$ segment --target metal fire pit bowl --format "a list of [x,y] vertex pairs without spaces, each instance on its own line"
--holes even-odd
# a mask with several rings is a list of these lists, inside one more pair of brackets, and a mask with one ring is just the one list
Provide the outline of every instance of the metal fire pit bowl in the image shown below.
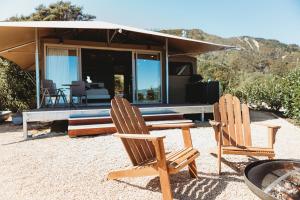
[[[300,190],[299,186],[292,185],[299,189],[298,193],[292,198],[286,198],[276,197],[270,194],[270,191],[275,191],[272,189],[280,188],[279,184],[283,183],[285,184],[284,180],[295,180],[289,177],[295,177],[299,175],[300,171],[300,160],[291,160],[279,159],[277,160],[263,160],[254,162],[250,164],[245,168],[244,175],[245,182],[251,191],[260,198],[266,200],[289,199],[300,199]],[[285,191],[284,189],[280,191]]]

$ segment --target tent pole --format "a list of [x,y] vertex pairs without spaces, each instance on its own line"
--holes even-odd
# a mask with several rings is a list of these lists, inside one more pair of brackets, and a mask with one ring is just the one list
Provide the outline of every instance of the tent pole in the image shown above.
[[40,85],[39,68],[39,41],[38,28],[35,28],[35,65],[36,81],[36,99],[37,109],[41,108],[40,107]]
[[168,38],[166,38],[165,43],[165,54],[166,58],[165,56],[166,68],[166,103],[169,104],[169,57],[168,53],[169,55],[168,46]]

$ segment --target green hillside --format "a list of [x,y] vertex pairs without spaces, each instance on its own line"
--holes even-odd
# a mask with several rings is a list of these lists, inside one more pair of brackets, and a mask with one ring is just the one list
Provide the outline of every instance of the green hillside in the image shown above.
[[[186,37],[195,39],[223,44],[236,46],[240,48],[240,50],[235,50],[214,52],[201,55],[198,56],[199,63],[198,70],[206,79],[216,79],[221,81],[225,90],[229,87],[237,87],[243,84],[249,80],[271,75],[277,75],[281,76],[285,74],[290,70],[300,66],[300,47],[294,44],[288,45],[275,40],[271,40],[260,38],[255,38],[247,36],[224,38],[206,33],[199,29],[194,29],[190,30],[185,30],[186,34]],[[160,30],[162,32],[180,36],[182,35],[182,29],[176,29],[172,30]]]

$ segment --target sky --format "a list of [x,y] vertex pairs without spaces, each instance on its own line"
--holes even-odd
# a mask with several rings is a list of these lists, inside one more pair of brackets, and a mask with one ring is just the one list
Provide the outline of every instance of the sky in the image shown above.
[[[300,45],[300,0],[184,0],[126,0],[71,0],[72,3],[84,7],[85,12],[96,16],[98,20],[149,29],[163,29],[182,28],[186,29],[197,28],[201,29],[208,33],[224,37],[243,36],[252,36],[278,40],[285,43]],[[0,15],[0,21],[14,15],[27,15],[34,12],[34,8],[40,4],[48,5],[49,3],[56,2],[56,0],[1,0]]]

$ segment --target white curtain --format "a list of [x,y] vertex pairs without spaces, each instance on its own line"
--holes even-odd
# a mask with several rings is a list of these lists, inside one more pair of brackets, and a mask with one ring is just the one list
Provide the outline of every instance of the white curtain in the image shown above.
[[46,73],[46,79],[53,80],[53,81],[56,85],[57,88],[61,88],[63,84],[68,84],[70,83],[69,76],[69,63],[68,50],[66,49],[52,48],[48,48],[47,50],[47,54]]

